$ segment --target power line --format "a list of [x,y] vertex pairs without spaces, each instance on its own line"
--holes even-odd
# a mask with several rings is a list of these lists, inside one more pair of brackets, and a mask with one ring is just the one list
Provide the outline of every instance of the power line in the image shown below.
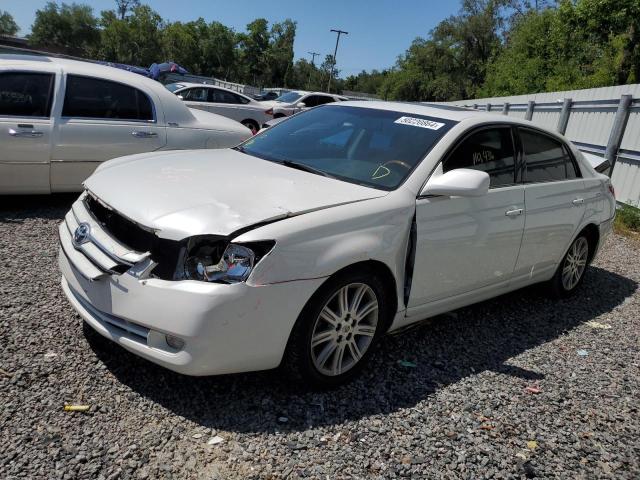
[[310,89],[311,83],[312,74],[315,68],[315,57],[320,55],[320,53],[314,52],[310,52],[309,50],[308,54],[312,55],[312,59],[311,63],[312,67],[309,72],[308,82],[307,85],[307,89]]
[[337,35],[336,44],[334,52],[333,61],[329,77],[327,89],[327,92],[330,93],[331,81],[334,71],[336,63],[337,50],[338,48],[340,36],[343,34],[347,35],[349,32],[344,31],[336,29],[332,29],[329,31],[337,33]]

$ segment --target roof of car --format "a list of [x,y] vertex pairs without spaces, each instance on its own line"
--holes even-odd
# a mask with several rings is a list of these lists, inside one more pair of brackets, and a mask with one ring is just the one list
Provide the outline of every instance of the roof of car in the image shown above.
[[370,108],[433,117],[456,121],[460,121],[470,119],[476,119],[480,121],[498,121],[507,123],[528,124],[527,121],[507,116],[501,116],[471,109],[443,104],[431,103],[420,103],[377,101],[346,101],[334,105],[343,106],[350,106],[362,108]]

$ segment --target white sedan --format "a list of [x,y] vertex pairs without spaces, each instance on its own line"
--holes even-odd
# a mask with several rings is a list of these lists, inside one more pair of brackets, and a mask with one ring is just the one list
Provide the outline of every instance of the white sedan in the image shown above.
[[184,101],[188,107],[207,111],[227,117],[240,122],[253,132],[257,132],[266,121],[271,120],[273,116],[266,112],[268,108],[263,103],[237,92],[216,86],[203,84],[182,82],[167,85],[166,87]]
[[381,335],[429,317],[539,282],[546,282],[557,296],[569,295],[579,287],[588,265],[610,231],[615,212],[615,200],[609,178],[597,173],[566,138],[526,121],[448,107],[376,102],[348,102],[312,109],[284,121],[231,150],[149,154],[113,160],[98,168],[60,226],[62,287],[72,305],[92,328],[134,353],[173,370],[194,376],[268,369],[283,365],[292,373],[318,385],[332,386],[348,380],[361,368]]
[[271,107],[266,111],[275,118],[286,117],[310,108],[331,103],[348,100],[347,98],[339,95],[320,92],[290,91],[283,94],[273,101],[259,102],[264,106]]
[[80,191],[82,182],[105,160],[135,153],[174,149],[224,148],[236,145],[251,136],[245,127],[222,116],[189,109],[158,82],[123,70],[91,63],[49,57],[0,54],[0,178],[0,194],[37,193]]

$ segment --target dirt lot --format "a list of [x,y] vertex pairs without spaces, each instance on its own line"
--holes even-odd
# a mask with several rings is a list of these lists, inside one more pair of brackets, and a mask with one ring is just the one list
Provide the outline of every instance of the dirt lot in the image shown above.
[[[0,198],[0,478],[175,478],[559,478],[640,478],[640,293],[640,257],[637,243],[613,235],[590,270],[580,294],[561,302],[548,300],[540,288],[530,288],[439,317],[403,335],[385,338],[370,365],[356,382],[332,392],[315,393],[289,383],[274,372],[211,378],[188,378],[166,371],[132,355],[89,330],[67,304],[58,282],[56,229],[74,196]],[[89,413],[64,412],[65,402],[91,405]],[[209,442],[218,435],[224,441],[210,446]]]

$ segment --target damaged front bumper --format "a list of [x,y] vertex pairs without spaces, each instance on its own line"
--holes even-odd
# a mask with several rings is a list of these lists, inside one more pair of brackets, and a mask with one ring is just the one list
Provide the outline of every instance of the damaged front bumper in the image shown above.
[[[109,236],[91,216],[74,204],[76,211],[72,211],[60,227],[59,265],[62,275],[62,288],[69,301],[86,322],[99,333],[137,355],[174,371],[189,375],[210,375],[269,369],[277,367],[281,361],[292,328],[303,307],[325,279],[302,280],[256,286],[243,283],[230,284],[210,283],[192,280],[165,280],[141,274],[150,261],[148,255],[130,251]],[[83,222],[90,223],[92,233],[99,241],[82,243],[74,242],[73,228]],[[183,345],[178,349],[169,345],[167,336],[179,339]]]

